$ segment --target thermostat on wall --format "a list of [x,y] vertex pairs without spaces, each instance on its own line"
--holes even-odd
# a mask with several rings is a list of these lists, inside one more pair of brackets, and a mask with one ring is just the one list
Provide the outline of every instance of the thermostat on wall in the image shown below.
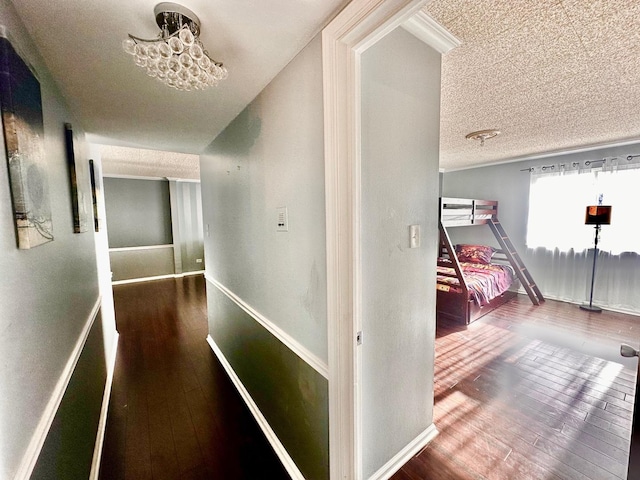
[[277,207],[277,227],[276,231],[283,232],[288,232],[288,218],[287,207]]

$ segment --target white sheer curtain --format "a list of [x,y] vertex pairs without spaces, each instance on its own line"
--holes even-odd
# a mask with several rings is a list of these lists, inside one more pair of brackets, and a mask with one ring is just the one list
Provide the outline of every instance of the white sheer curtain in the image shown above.
[[592,230],[584,226],[585,206],[595,203],[592,192],[593,176],[589,174],[581,174],[577,171],[546,174],[540,174],[532,173],[530,185],[528,226],[527,227],[527,247],[532,248],[542,247],[550,250],[557,249],[563,252],[574,250],[580,251],[588,248],[592,241]]
[[603,307],[640,314],[640,237],[636,210],[640,205],[640,165],[636,164],[591,169],[574,163],[571,170],[559,165],[553,166],[553,173],[548,173],[550,166],[531,173],[527,233],[527,264],[532,271],[536,271],[536,280],[546,295],[561,300],[582,303],[589,298],[594,236],[594,227],[584,225],[586,205],[598,205],[598,198],[602,195],[604,205],[612,205],[611,225],[605,225],[601,227],[594,293],[594,303]]
[[623,252],[631,252],[640,253],[639,216],[638,211],[640,207],[640,168],[629,168],[610,171],[601,171],[597,173],[597,189],[604,194],[605,204],[612,205],[612,212],[611,225],[602,228],[602,241],[599,245],[604,250],[614,254],[619,254]]
[[613,170],[589,170],[585,172],[578,170],[547,174],[543,173],[532,173],[530,187],[528,224],[527,231],[527,247],[536,248],[557,249],[564,252],[571,250],[580,251],[592,247],[594,238],[594,227],[584,226],[586,205],[597,205],[601,194],[605,205],[612,205],[612,214],[611,225],[602,227],[600,249],[615,254],[626,252],[640,252],[640,239],[638,235],[638,214],[637,210],[640,206],[640,168],[626,168]]

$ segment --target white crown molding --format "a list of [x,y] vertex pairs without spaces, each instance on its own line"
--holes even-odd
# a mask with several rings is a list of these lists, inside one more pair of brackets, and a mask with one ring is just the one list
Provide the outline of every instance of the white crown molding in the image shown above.
[[303,475],[273,430],[255,402],[226,358],[211,336],[206,337],[208,343],[242,398],[270,444],[290,476],[294,480],[305,480]]
[[171,177],[166,177],[166,180],[171,181],[173,181],[177,183],[195,183],[200,184],[202,180],[196,179],[190,179]]
[[444,54],[461,45],[462,42],[458,39],[426,13],[421,10],[402,24],[403,28],[428,45],[440,53]]
[[122,174],[104,173],[102,177],[107,178],[126,179],[139,180],[162,181],[172,181],[178,183],[195,183],[200,184],[202,180],[198,179],[193,179],[177,177],[148,176],[143,176],[127,174]]
[[183,183],[201,183],[200,179],[181,177],[168,176],[142,175],[131,174],[109,173],[104,173],[102,177],[108,178],[125,179],[138,180],[161,181],[171,181]]
[[161,181],[169,181],[167,177],[144,176],[140,176],[123,174],[115,174],[103,173],[102,177],[106,178],[127,179],[138,180]]
[[329,369],[327,364],[301,344],[294,338],[248,304],[219,282],[205,273],[206,280],[219,290],[261,325],[287,347],[322,376],[327,379],[329,378]]
[[30,478],[54,419],[65,393],[67,387],[71,379],[85,344],[102,304],[102,297],[99,295],[69,357],[44,410],[27,448],[23,455],[21,462],[15,475],[13,480],[26,480]]

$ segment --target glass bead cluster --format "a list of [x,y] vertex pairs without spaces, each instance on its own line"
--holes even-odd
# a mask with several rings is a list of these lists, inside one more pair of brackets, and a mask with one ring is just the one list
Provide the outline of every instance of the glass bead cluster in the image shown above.
[[156,78],[169,86],[183,91],[200,90],[217,85],[219,81],[228,77],[227,69],[220,63],[213,61],[204,50],[200,41],[187,26],[183,26],[179,31],[169,37],[151,41],[131,38],[124,40],[123,49],[134,58],[134,63],[145,70],[150,77]]

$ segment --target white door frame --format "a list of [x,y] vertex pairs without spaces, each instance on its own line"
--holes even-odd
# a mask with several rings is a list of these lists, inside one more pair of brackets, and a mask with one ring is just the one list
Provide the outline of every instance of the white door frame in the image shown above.
[[[362,325],[360,248],[361,196],[361,126],[360,115],[361,83],[360,58],[363,52],[393,30],[416,14],[429,0],[354,0],[322,31],[326,218],[327,252],[327,295],[329,366],[329,437],[330,479],[362,480],[360,381],[360,351],[357,347],[356,336]],[[424,28],[427,32],[423,41],[442,53],[450,48],[443,49],[443,32],[436,23],[427,21]]]

